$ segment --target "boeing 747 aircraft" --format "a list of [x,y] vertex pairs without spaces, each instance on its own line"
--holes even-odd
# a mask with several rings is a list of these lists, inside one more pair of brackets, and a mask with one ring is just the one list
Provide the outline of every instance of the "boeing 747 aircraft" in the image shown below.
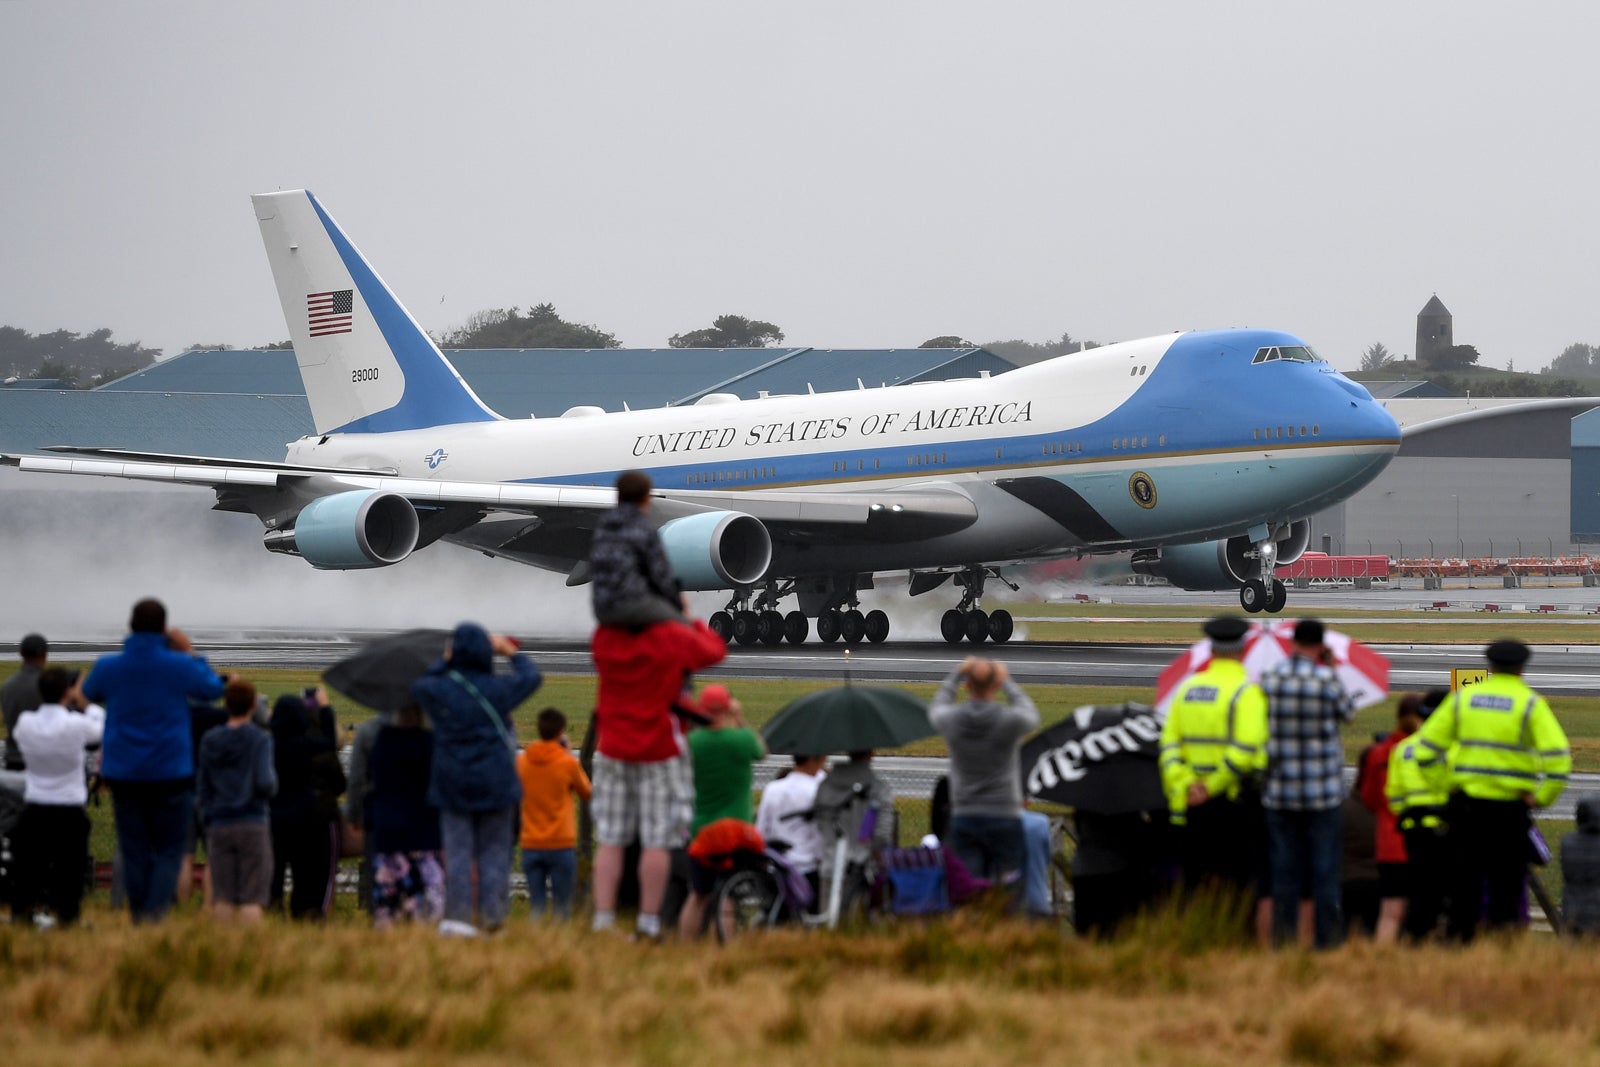
[[909,571],[912,596],[927,594],[952,578],[960,599],[941,620],[947,641],[1008,641],[1014,629],[1010,613],[980,607],[987,579],[1006,581],[1005,566],[1055,557],[1133,550],[1137,568],[1189,585],[1237,584],[1246,611],[1280,611],[1287,597],[1273,567],[1297,558],[1309,542],[1308,516],[1351,495],[1379,473],[1401,444],[1398,424],[1371,396],[1290,333],[1254,329],[1177,333],[1070,354],[995,377],[751,400],[715,393],[690,406],[612,413],[577,408],[561,418],[507,420],[484,405],[310,192],[290,191],[252,197],[317,432],[290,444],[284,463],[152,454],[80,445],[2,459],[27,471],[120,477],[209,487],[219,509],[253,513],[265,524],[264,545],[325,570],[393,566],[438,540],[564,573],[570,586],[586,582],[588,543],[598,515],[614,505],[613,479],[626,468],[647,469],[657,486],[650,513],[686,589],[731,591],[711,625],[739,643],[806,641],[813,621],[822,641],[882,642],[890,631],[884,612],[860,612],[858,595],[880,572]]

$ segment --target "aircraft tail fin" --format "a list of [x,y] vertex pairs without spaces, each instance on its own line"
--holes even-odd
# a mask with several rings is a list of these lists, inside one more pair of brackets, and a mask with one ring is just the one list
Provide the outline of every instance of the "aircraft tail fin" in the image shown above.
[[309,191],[297,190],[251,196],[317,432],[378,433],[501,418],[482,402]]

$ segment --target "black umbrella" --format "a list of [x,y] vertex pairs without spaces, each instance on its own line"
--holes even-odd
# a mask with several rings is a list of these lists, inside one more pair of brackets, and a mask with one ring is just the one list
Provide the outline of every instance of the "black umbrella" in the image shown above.
[[1081,811],[1108,814],[1165,809],[1166,805],[1157,760],[1161,724],[1152,708],[1139,703],[1079,707],[1072,716],[1026,741],[1020,753],[1024,786],[1030,797],[1055,802]]
[[324,674],[325,683],[349,699],[381,711],[396,711],[410,701],[410,685],[443,656],[444,649],[451,636],[450,630],[419,629],[389,635],[372,640],[355,653],[331,666]]
[[897,688],[847,685],[809,693],[787,704],[761,731],[769,749],[774,753],[816,755],[897,747],[935,734],[924,703],[912,694]]

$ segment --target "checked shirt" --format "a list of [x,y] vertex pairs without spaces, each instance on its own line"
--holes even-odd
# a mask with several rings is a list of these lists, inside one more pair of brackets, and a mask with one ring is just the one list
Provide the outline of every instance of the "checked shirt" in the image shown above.
[[1288,660],[1265,672],[1258,682],[1268,701],[1268,764],[1262,803],[1267,809],[1315,811],[1339,807],[1343,799],[1343,748],[1339,732],[1341,725],[1353,718],[1356,708],[1332,669],[1297,653]]

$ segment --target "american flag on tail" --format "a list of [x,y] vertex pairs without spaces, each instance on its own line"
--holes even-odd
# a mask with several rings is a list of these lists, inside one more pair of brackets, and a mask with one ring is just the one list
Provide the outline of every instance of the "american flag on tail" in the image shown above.
[[351,333],[353,324],[353,290],[347,289],[307,295],[307,313],[310,336],[315,337]]

